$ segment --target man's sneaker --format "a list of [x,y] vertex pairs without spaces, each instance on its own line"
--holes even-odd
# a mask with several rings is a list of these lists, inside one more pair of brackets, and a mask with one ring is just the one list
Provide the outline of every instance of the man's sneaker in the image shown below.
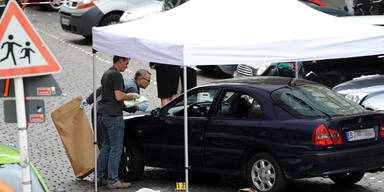
[[102,180],[98,179],[98,184],[97,184],[99,187],[107,185],[107,182],[105,178],[100,179]]
[[122,181],[118,180],[116,182],[112,184],[109,184],[108,183],[107,188],[112,189],[127,188],[131,186],[131,183],[128,182],[126,183]]

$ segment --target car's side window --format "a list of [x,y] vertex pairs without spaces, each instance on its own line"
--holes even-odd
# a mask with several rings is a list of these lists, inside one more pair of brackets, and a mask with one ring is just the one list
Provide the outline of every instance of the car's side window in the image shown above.
[[[212,89],[201,89],[196,91],[189,95],[188,94],[187,100],[188,116],[193,117],[205,117],[207,116],[214,99],[218,92],[218,89]],[[179,116],[184,116],[184,101],[183,96],[181,96],[177,98],[176,102],[172,105],[166,108],[165,111],[166,116],[170,117]]]
[[261,106],[255,98],[247,94],[239,92],[233,91],[227,91],[219,104],[218,112],[217,113],[216,117],[229,118],[250,119],[255,120],[259,120],[263,118],[263,114]]

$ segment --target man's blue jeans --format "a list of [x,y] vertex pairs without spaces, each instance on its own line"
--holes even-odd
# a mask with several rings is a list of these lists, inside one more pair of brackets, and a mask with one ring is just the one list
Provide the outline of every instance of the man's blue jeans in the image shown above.
[[124,124],[123,117],[119,116],[115,117],[104,114],[98,114],[98,118],[104,125],[105,140],[101,148],[100,153],[97,160],[97,176],[99,181],[103,178],[108,163],[108,170],[107,168],[108,174],[107,183],[112,184],[116,182],[118,178],[118,170],[122,151],[123,147],[124,129]]

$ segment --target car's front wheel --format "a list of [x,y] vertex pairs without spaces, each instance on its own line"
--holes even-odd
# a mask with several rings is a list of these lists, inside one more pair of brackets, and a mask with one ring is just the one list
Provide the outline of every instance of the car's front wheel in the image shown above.
[[104,26],[111,25],[119,23],[119,20],[122,14],[115,13],[111,13],[113,14],[110,14],[104,17],[100,23],[100,26]]
[[329,177],[334,183],[342,185],[351,185],[356,183],[362,179],[365,173],[366,172],[354,172],[350,173],[345,173],[341,174],[329,175]]
[[248,160],[246,168],[246,176],[251,187],[255,189],[260,192],[280,192],[285,190],[287,184],[287,180],[283,174],[282,170],[277,162],[274,157],[267,153],[259,153],[254,155],[251,159]]
[[119,167],[119,175],[122,179],[131,181],[132,180],[136,180],[142,178],[144,170],[144,158],[142,150],[137,141],[132,138],[125,138],[121,159]]
[[50,0],[46,2],[49,2],[49,4],[46,4],[45,7],[47,10],[58,11],[61,7],[63,4],[64,0]]

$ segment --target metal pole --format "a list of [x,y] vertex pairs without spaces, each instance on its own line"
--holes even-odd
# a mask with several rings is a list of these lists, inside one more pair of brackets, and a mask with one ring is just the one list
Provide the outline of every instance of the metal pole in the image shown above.
[[184,66],[183,71],[184,72],[183,76],[184,82],[183,80],[184,90],[184,136],[185,154],[185,172],[186,192],[190,191],[189,190],[188,173],[189,166],[188,153],[188,120],[187,99],[187,66]]
[[298,62],[295,62],[295,78],[298,79],[299,77],[299,69]]
[[28,149],[28,136],[26,124],[27,124],[26,119],[26,113],[24,96],[24,92],[23,79],[21,78],[15,78],[14,81],[15,92],[16,106],[17,119],[18,129],[18,143],[20,154],[20,160],[22,179],[22,188],[23,192],[31,192],[31,184],[30,169],[30,165]]
[[96,53],[97,51],[93,49],[93,88],[93,97],[94,101],[93,105],[94,109],[93,112],[94,120],[93,118],[94,132],[94,159],[95,167],[94,171],[95,179],[95,192],[99,191],[98,190],[97,182],[98,184],[97,177],[97,138],[97,112],[96,87],[96,58],[95,60]]

